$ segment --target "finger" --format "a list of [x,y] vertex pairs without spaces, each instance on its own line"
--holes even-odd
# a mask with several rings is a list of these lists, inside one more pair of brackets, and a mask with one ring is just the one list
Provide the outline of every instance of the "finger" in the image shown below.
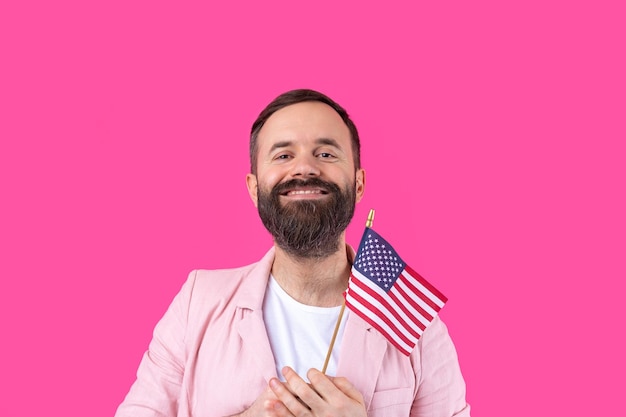
[[362,394],[356,388],[347,378],[343,377],[337,377],[332,379],[332,383],[343,393],[348,397],[362,404],[365,403]]
[[[275,378],[270,379],[270,387],[278,399],[287,410],[289,413],[283,415],[297,415],[295,416],[304,415],[309,411],[309,407],[300,400],[286,385]],[[278,407],[282,412],[283,410],[279,405]]]
[[307,375],[315,390],[325,399],[330,402],[340,400],[342,396],[345,396],[360,403],[364,402],[362,395],[350,381],[344,377],[330,377],[315,369],[310,369]]
[[301,396],[309,391],[312,391],[308,383],[299,376],[291,367],[285,366],[281,372],[285,378],[287,385],[288,389],[295,395]]
[[[326,403],[323,398],[313,385],[305,382],[298,374],[289,367],[284,367],[283,372],[289,388],[309,409],[320,411],[322,410]],[[330,388],[338,392],[338,390],[328,380],[327,382]]]
[[291,417],[292,415],[287,408],[283,405],[281,401],[275,399],[273,400],[266,400],[264,403],[264,410],[265,412],[264,417]]
[[311,383],[313,388],[321,397],[326,399],[332,396],[337,394],[338,389],[337,388],[332,381],[331,378],[320,371],[316,369],[312,368],[307,373],[307,377]]

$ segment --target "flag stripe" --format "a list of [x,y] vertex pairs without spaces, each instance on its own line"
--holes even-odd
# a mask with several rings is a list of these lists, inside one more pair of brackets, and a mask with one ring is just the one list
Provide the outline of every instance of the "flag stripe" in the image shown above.
[[399,292],[407,299],[407,303],[413,307],[417,310],[418,314],[425,318],[427,320],[426,324],[433,319],[431,318],[436,315],[436,311],[432,309],[432,307],[415,294],[415,287],[409,285],[403,277],[402,277],[396,281],[396,285],[393,287]]
[[414,280],[409,277],[409,278],[402,281],[409,289],[408,293],[413,294],[417,297],[413,298],[428,311],[434,316],[441,309],[429,296],[431,294],[426,294],[422,291],[426,288],[420,285],[418,281]]
[[404,323],[411,326],[419,338],[424,328],[426,328],[419,324],[421,321],[411,310],[404,305],[402,300],[390,296],[393,289],[389,292],[385,293],[380,287],[364,276],[358,271],[358,270],[353,269],[352,274],[356,278],[353,284],[368,287],[368,293],[375,294],[377,299],[386,302],[387,308],[391,311],[399,310],[397,314],[403,314]]
[[[356,291],[364,298],[368,299],[372,303],[378,303],[379,310],[384,309],[384,312],[393,316],[397,328],[401,328],[408,332],[416,341],[420,336],[422,328],[418,328],[414,324],[416,318],[412,316],[407,316],[401,306],[389,304],[389,301],[394,301],[388,298],[382,289],[364,277],[357,271],[353,270],[354,285],[351,287]],[[363,290],[358,292],[358,289]]]
[[[398,340],[394,336],[394,334],[389,332],[387,327],[382,324],[378,321],[379,317],[375,316],[375,313],[360,305],[352,303],[349,290],[346,295],[346,306],[351,310],[376,329],[393,345],[402,353],[408,357],[414,346],[407,345]],[[373,314],[375,318],[371,317]]]
[[400,286],[396,284],[388,294],[396,303],[398,305],[402,306],[403,309],[409,311],[409,314],[413,317],[415,317],[416,323],[420,328],[420,329],[424,330],[428,324],[430,320],[428,319],[429,315],[406,294],[404,292]]
[[381,316],[379,311],[353,291],[349,290],[347,293],[348,296],[347,301],[356,306],[362,306],[359,310],[365,314],[369,319],[370,324],[375,324],[382,328],[387,337],[393,339],[395,344],[402,346],[405,349],[409,349],[414,343],[404,337],[388,324],[390,323]]
[[426,280],[418,273],[412,269],[409,265],[405,265],[405,271],[411,276],[415,279],[426,289],[425,293],[429,293],[434,296],[433,299],[440,301],[436,304],[438,304],[441,309],[448,300],[447,297]]
[[357,286],[352,286],[348,291],[349,294],[354,300],[368,309],[380,315],[380,320],[384,322],[395,335],[408,345],[417,341],[419,335],[414,336],[400,323],[392,316],[390,312],[385,306],[381,304],[379,299],[367,291],[364,293],[359,291]]

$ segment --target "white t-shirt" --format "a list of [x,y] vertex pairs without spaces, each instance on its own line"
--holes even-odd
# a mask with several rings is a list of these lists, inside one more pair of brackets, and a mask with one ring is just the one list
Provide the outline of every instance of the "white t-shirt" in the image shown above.
[[[308,381],[306,374],[310,368],[322,369],[328,350],[341,307],[319,307],[302,304],[295,300],[282,289],[273,276],[270,276],[263,304],[263,316],[271,347],[274,355],[277,374],[280,379],[284,380],[280,370],[285,366],[291,366],[304,380]],[[347,308],[343,315],[338,333],[326,371],[326,375],[335,376],[341,342],[348,314]]]

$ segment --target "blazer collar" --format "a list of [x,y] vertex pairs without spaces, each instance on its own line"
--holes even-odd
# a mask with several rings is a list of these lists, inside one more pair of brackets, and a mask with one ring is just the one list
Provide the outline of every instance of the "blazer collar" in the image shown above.
[[262,259],[254,264],[244,268],[244,276],[238,293],[237,302],[237,306],[241,308],[253,310],[262,310],[262,307],[266,289],[271,271],[275,255],[275,250],[273,246],[263,257]]
[[274,258],[274,248],[272,247],[259,262],[243,268],[243,274],[237,294],[236,305],[240,311],[239,320],[236,326],[242,341],[242,351],[253,357],[258,371],[268,383],[271,377],[276,377],[275,361],[263,318],[262,307],[268,281]]

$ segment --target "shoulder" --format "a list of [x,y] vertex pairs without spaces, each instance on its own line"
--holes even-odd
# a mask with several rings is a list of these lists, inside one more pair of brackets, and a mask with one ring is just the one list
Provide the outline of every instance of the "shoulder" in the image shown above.
[[443,321],[439,316],[435,316],[423,333],[411,355],[412,359],[419,359],[421,356],[432,353],[437,353],[442,347],[452,343],[447,327]]
[[[437,315],[424,332],[417,345],[411,354],[411,360],[419,378],[422,382],[426,379],[434,378],[439,378],[445,375],[448,376],[455,374],[460,374],[457,352],[447,328],[443,321]],[[462,376],[458,379],[462,381]]]
[[250,274],[258,264],[259,262],[236,268],[208,270],[209,269],[196,269],[190,272],[187,279],[187,283],[191,288],[192,293],[217,296],[227,293],[233,292]]
[[210,270],[204,269],[193,270],[189,275],[181,292],[186,293],[187,302],[191,305],[211,305],[209,306],[232,304],[233,300],[237,305],[254,308],[261,304],[274,258],[274,252],[272,248],[260,261],[244,266],[235,268]]

